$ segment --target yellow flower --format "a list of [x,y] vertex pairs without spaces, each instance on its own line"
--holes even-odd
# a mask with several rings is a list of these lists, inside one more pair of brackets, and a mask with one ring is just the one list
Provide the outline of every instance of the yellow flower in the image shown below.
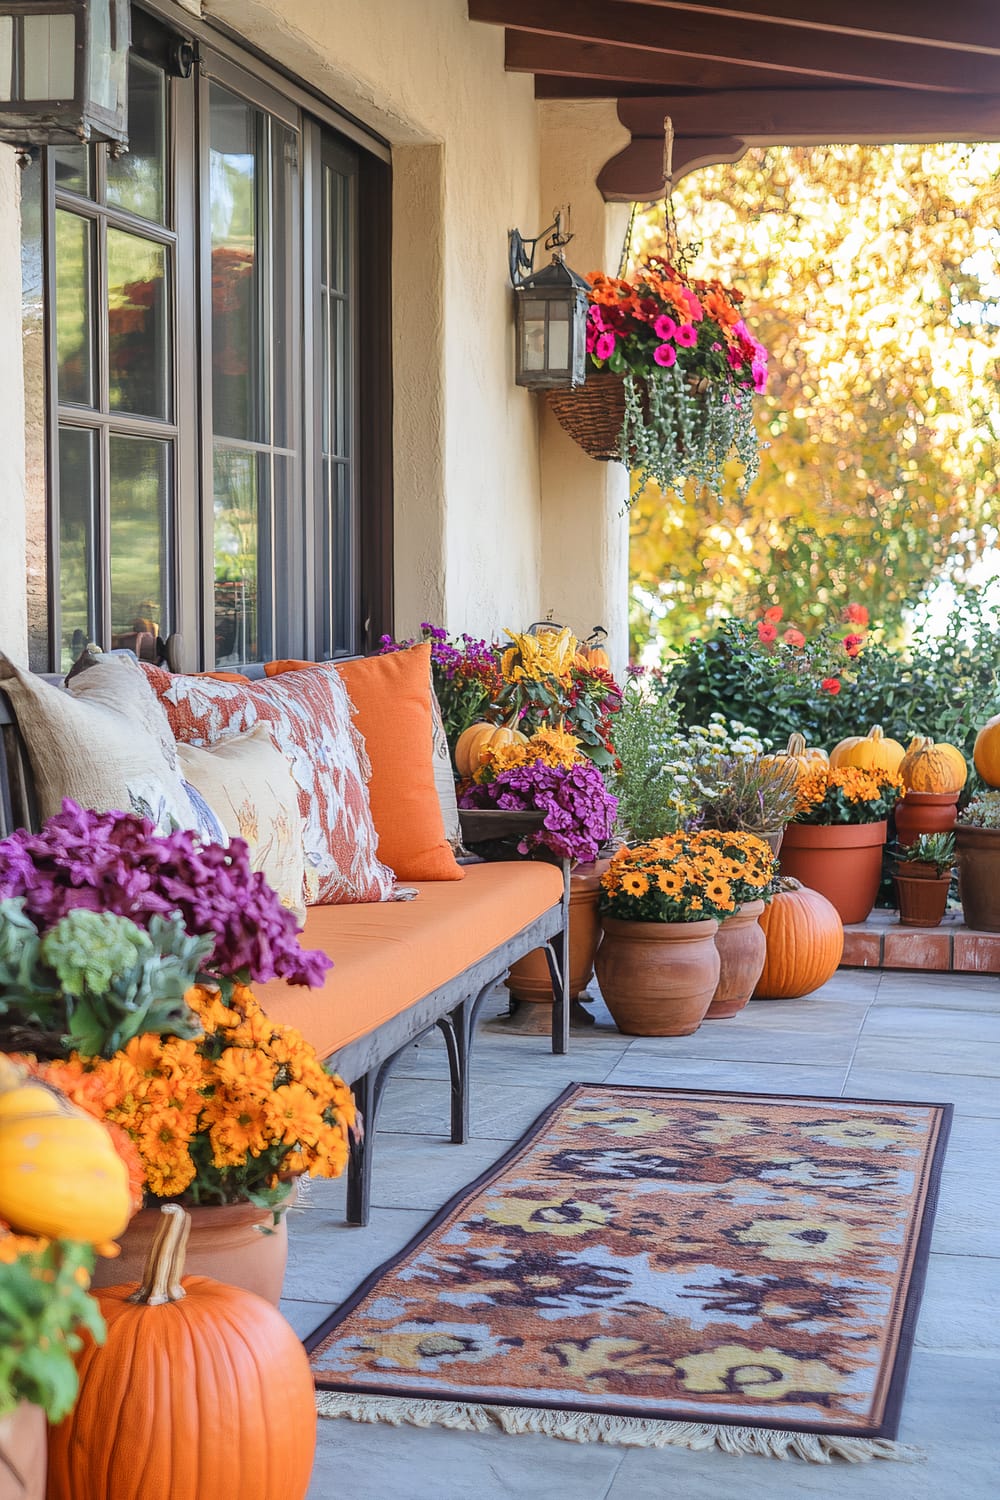
[[645,896],[649,889],[649,881],[647,876],[639,872],[623,875],[621,882],[621,889],[625,894],[638,897]]

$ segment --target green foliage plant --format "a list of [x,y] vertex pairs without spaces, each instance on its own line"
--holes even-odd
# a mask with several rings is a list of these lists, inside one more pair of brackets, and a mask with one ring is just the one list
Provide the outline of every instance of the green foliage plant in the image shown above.
[[23,897],[0,900],[0,1031],[5,1047],[50,1056],[76,1049],[89,1056],[111,1057],[133,1037],[146,1032],[191,1037],[199,1032],[199,1023],[184,999],[213,945],[212,937],[187,935],[181,917],[151,917],[147,932],[123,916],[80,909],[71,910],[41,937],[25,911]]
[[615,717],[612,733],[617,765],[610,787],[619,800],[618,830],[627,839],[647,841],[678,830],[687,810],[682,773],[672,756],[677,720],[677,711],[670,694],[653,695],[640,677],[631,676],[624,687],[621,710]]
[[[0,1418],[12,1410],[23,1400],[42,1407],[50,1421],[58,1422],[72,1409],[79,1385],[73,1356],[82,1346],[81,1330],[87,1330],[97,1342],[103,1342],[105,1327],[97,1303],[87,1292],[94,1261],[93,1247],[70,1241],[0,1235]],[[0,1454],[0,1489],[3,1493],[3,1458]]]
[[973,797],[963,811],[959,813],[956,820],[957,824],[966,827],[1000,831],[1000,789],[980,793]]
[[918,863],[933,866],[936,875],[940,877],[949,872],[955,863],[955,838],[953,833],[938,832],[931,834],[921,834],[911,844],[899,846],[892,851],[898,864],[903,865]]

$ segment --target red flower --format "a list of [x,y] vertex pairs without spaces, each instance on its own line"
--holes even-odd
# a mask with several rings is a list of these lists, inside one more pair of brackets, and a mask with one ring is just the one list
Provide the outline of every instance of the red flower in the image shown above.
[[805,637],[803,633],[794,626],[790,626],[783,634],[783,639],[785,643],[796,648],[802,648],[805,644]]
[[849,657],[853,658],[857,656],[864,642],[864,637],[858,634],[849,634],[844,638],[843,643],[844,648]]
[[757,630],[759,641],[765,645],[769,645],[775,641],[777,634],[776,628],[773,624],[762,622],[758,623]]
[[867,627],[869,623],[869,612],[864,606],[856,603],[849,603],[842,612],[843,621],[858,625],[863,628]]
[[783,616],[783,608],[780,606],[772,606],[765,611],[763,617],[766,622],[770,624],[776,624],[782,620]]
[[839,693],[841,686],[840,680],[835,677],[823,679],[820,685],[821,689],[834,696]]

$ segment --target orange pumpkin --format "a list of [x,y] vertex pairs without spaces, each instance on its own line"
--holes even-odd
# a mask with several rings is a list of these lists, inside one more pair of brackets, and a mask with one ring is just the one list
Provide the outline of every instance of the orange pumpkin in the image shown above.
[[316,1437],[315,1394],[308,1360],[298,1339],[275,1308],[254,1294],[202,1277],[181,1277],[190,1219],[178,1205],[169,1204],[150,1253],[142,1287],[121,1286],[96,1293],[107,1327],[107,1341],[100,1347],[88,1339],[77,1360],[81,1391],[72,1413],[50,1432],[47,1500],[198,1500],[229,1496],[243,1500],[303,1500],[309,1487]]
[[900,742],[884,735],[881,725],[874,725],[865,736],[854,736],[841,740],[830,754],[829,761],[832,770],[850,766],[869,771],[881,770],[896,774],[906,752]]
[[527,736],[514,728],[487,722],[477,722],[466,729],[457,741],[454,752],[456,768],[463,780],[472,777],[482,763],[484,752],[490,748],[497,749],[510,744],[527,742]]
[[597,667],[610,671],[610,659],[607,651],[600,647],[583,644],[577,650],[577,656],[586,666]]
[[843,953],[843,926],[835,908],[824,896],[789,877],[782,877],[778,883],[779,889],[758,920],[767,940],[764,969],[753,993],[754,998],[787,999],[803,996],[821,987],[836,971]]
[[1000,713],[988,720],[978,733],[974,744],[973,759],[976,770],[986,784],[993,787],[1000,787]]
[[967,781],[968,767],[962,752],[947,742],[935,742],[930,736],[916,736],[910,743],[898,770],[907,791],[942,794],[960,791]]
[[827,752],[817,747],[807,747],[805,737],[800,733],[791,733],[785,750],[775,752],[775,754],[762,757],[762,764],[766,766],[779,765],[787,761],[794,763],[797,768],[799,779],[810,771],[815,765],[828,763]]

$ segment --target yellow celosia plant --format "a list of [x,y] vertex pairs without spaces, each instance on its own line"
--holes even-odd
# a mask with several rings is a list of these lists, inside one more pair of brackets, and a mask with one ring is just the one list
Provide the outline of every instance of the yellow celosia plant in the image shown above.
[[569,683],[576,659],[579,643],[568,626],[558,631],[545,631],[538,635],[505,631],[514,644],[502,652],[501,669],[505,682],[516,683],[524,681],[543,682],[548,678],[554,678],[564,685]]

